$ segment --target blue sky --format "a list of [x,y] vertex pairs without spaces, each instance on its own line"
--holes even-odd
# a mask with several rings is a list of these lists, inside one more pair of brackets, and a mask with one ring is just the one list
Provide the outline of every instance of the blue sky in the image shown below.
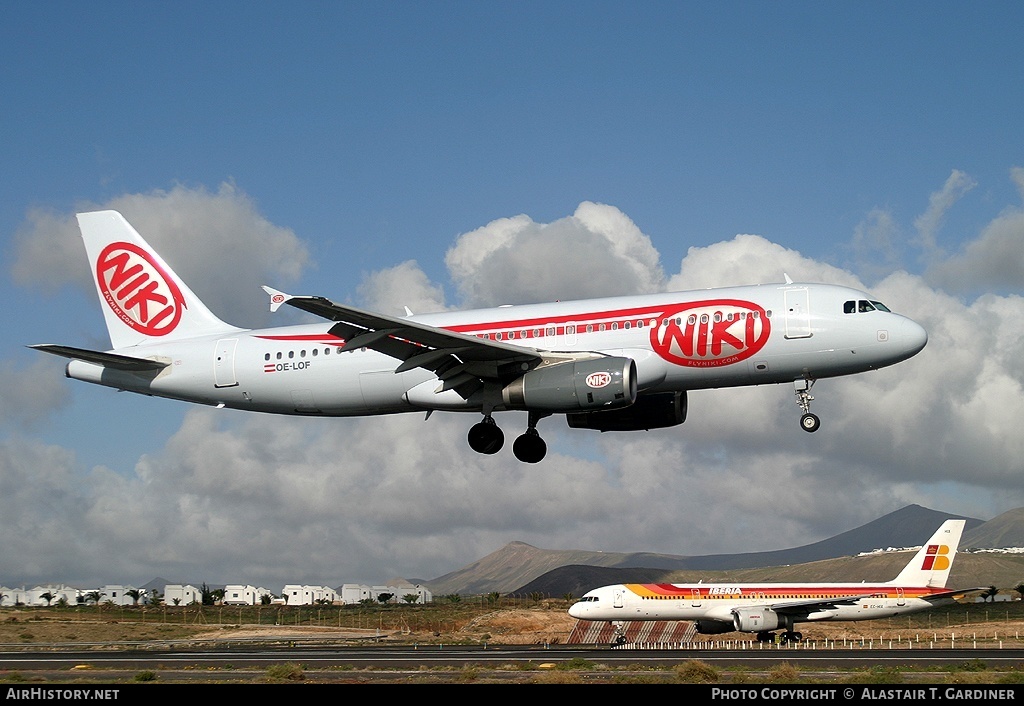
[[[437,578],[517,539],[542,547],[697,554],[783,548],[818,541],[911,503],[986,519],[1021,505],[1021,372],[1024,266],[1024,176],[1019,3],[595,2],[0,3],[0,235],[3,251],[0,363],[0,585],[53,581],[144,583],[154,577],[209,583],[378,583],[395,576]],[[807,436],[788,386],[694,394],[683,427],[627,437],[572,431],[553,418],[541,426],[553,453],[536,468],[473,453],[465,445],[468,415],[354,420],[266,419],[129,396],[63,379],[61,362],[24,348],[41,341],[103,348],[105,332],[74,223],[75,211],[117,207],[166,255],[216,313],[242,327],[288,322],[268,312],[261,283],[389,311],[437,309],[780,280],[783,276],[858,284],[930,328],[929,348],[898,368],[815,387],[822,430]]]

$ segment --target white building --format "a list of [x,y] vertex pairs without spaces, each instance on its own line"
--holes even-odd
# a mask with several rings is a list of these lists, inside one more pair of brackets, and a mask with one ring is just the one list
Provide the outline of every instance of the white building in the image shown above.
[[[143,589],[137,589],[133,586],[129,585],[107,585],[98,589],[101,595],[100,603],[107,603],[109,602],[115,605],[124,606],[138,605],[145,602],[147,592]],[[139,591],[140,595],[136,598],[129,594],[128,591]]]
[[289,584],[284,587],[283,598],[287,605],[291,606],[296,605],[312,605],[324,602],[332,604],[339,600],[337,594],[334,589],[323,586]]
[[225,587],[225,591],[223,601],[224,605],[256,605],[262,603],[262,597],[265,596],[273,597],[269,590],[248,585],[229,584]]
[[192,585],[169,584],[165,586],[163,603],[167,606],[185,606],[195,604],[201,604],[202,600],[202,595],[201,590]]
[[430,591],[420,585],[370,586],[359,584],[343,584],[340,590],[340,597],[343,604],[355,604],[365,600],[378,601],[380,594],[391,594],[390,603],[405,603],[405,596],[415,594],[417,597],[416,604],[423,604],[432,602],[432,595]]
[[[23,592],[21,600],[25,605],[40,606],[58,605],[62,603],[73,606],[77,604],[77,600],[81,593],[78,589],[64,585],[40,585]],[[0,593],[7,591],[0,589]]]

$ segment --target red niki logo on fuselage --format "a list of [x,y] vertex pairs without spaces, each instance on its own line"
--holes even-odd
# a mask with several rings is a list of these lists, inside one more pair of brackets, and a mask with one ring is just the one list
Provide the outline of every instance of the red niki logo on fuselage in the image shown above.
[[693,302],[664,312],[660,318],[665,324],[650,329],[650,339],[653,350],[664,359],[677,365],[691,367],[718,367],[732,364],[746,359],[757,353],[767,343],[771,330],[771,323],[763,308],[751,302],[741,300],[724,299]]
[[105,247],[96,261],[96,278],[103,298],[120,320],[133,329],[148,336],[163,336],[174,330],[180,321],[185,305],[181,292],[172,280],[146,251],[130,243],[116,242]]

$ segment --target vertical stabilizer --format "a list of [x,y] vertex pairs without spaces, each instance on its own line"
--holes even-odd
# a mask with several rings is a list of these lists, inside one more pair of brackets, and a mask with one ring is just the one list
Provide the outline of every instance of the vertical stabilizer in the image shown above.
[[947,520],[918,551],[912,560],[891,583],[896,585],[941,588],[945,587],[966,521],[962,520]]
[[118,211],[109,210],[76,214],[113,349],[121,349],[146,343],[225,333],[241,330],[222,321],[207,308]]

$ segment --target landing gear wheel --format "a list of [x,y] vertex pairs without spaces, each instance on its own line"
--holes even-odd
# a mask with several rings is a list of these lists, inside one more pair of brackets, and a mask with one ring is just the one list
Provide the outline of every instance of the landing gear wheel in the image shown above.
[[807,413],[801,416],[800,422],[801,428],[808,432],[815,432],[820,426],[820,421],[818,417],[811,413]]
[[802,641],[802,633],[790,631],[785,632],[781,633],[781,642],[786,643],[790,642],[795,643]]
[[490,417],[485,417],[483,421],[479,422],[470,429],[468,436],[468,443],[473,450],[482,454],[495,454],[502,448],[504,441],[504,435],[502,431]]
[[759,643],[773,642],[775,637],[774,633],[768,632],[760,632],[756,634],[756,638]]
[[542,460],[546,454],[547,449],[546,444],[535,429],[528,429],[525,433],[519,436],[515,441],[513,447],[513,452],[517,459],[526,463],[536,463]]

